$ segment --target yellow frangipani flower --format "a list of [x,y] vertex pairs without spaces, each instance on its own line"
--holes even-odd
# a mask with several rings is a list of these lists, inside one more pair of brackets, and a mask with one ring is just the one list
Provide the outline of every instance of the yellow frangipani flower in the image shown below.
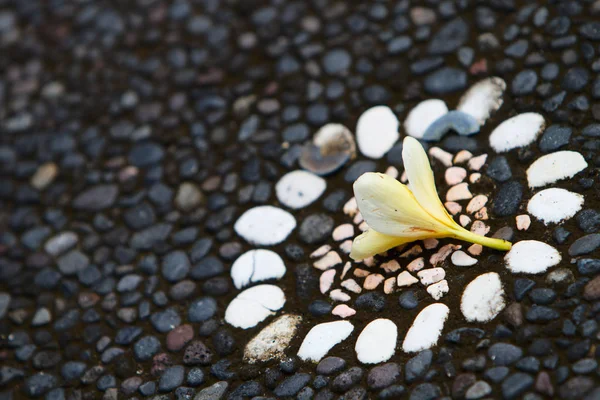
[[430,238],[456,238],[500,250],[510,250],[511,243],[501,239],[490,238],[472,233],[458,225],[448,213],[437,194],[433,172],[430,166],[428,157],[420,143],[412,137],[405,137],[402,156],[409,183],[409,187],[387,175],[379,173],[365,173],[357,179],[353,186],[358,208],[369,227],[367,231],[354,239],[350,256],[355,260],[361,260],[405,243]]

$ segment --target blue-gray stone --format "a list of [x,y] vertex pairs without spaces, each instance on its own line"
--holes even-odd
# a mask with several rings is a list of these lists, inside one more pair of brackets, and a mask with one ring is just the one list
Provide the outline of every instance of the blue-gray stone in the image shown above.
[[467,84],[467,77],[466,72],[460,69],[451,67],[444,67],[427,76],[424,83],[424,87],[426,91],[434,95],[451,93],[465,88]]
[[470,115],[460,111],[451,111],[436,120],[428,127],[423,136],[423,139],[429,141],[436,141],[441,140],[446,133],[453,131],[461,135],[472,135],[478,132],[480,126],[477,120]]

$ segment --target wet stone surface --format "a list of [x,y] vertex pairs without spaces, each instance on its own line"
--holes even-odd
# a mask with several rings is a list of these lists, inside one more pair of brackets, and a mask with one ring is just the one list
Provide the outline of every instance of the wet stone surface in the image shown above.
[[[598,359],[600,296],[600,26],[598,1],[527,2],[409,1],[373,2],[232,1],[46,2],[8,0],[0,12],[1,81],[0,100],[0,399],[239,399],[243,398],[350,399],[595,399],[600,398]],[[402,140],[409,135],[421,140],[430,158],[438,194],[451,216],[468,230],[514,242],[511,255],[451,239],[421,240],[356,263],[349,256],[353,239],[369,228],[356,206],[352,185],[365,172],[383,172],[406,184]],[[269,352],[273,336],[290,338],[268,361],[250,362],[247,345],[255,337],[261,351]],[[539,200],[550,188],[570,191],[578,206],[561,207]],[[299,319],[295,331],[270,332],[266,328],[283,315]],[[494,273],[494,293],[485,292],[479,282]],[[378,318],[388,321],[381,330],[364,329]],[[251,250],[270,250],[278,257],[262,258]]]

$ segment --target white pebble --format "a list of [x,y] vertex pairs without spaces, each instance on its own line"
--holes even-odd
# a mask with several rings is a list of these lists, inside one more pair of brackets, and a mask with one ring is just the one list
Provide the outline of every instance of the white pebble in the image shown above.
[[452,263],[456,266],[470,266],[475,265],[478,261],[478,260],[470,256],[460,249],[459,251],[456,251],[452,254],[451,259]]
[[257,249],[246,252],[236,259],[231,268],[231,276],[236,288],[240,289],[251,283],[272,279],[280,279],[286,274],[286,268],[284,262],[278,254],[270,250],[262,249]]
[[323,257],[314,263],[313,262],[313,266],[318,269],[324,271],[333,267],[338,264],[342,263],[342,260],[337,252],[333,251],[330,251]]
[[532,163],[527,172],[528,185],[532,188],[544,186],[558,181],[564,179],[570,178],[586,168],[588,165],[584,158],[580,153],[573,151],[559,151],[541,157]]
[[530,227],[531,221],[529,215],[524,214],[526,215],[520,215],[516,216],[516,225],[518,230],[526,230]]
[[456,155],[454,159],[454,164],[459,164],[463,163],[467,161],[473,157],[472,153],[466,150],[460,150]]
[[445,151],[438,147],[432,147],[429,151],[429,155],[438,160],[445,166],[447,167],[451,167],[452,165],[452,161],[453,157],[452,154]]
[[282,359],[285,355],[285,351],[296,334],[298,326],[303,318],[298,315],[282,315],[262,330],[253,338],[249,341],[245,348],[244,355],[244,361],[250,363],[262,362],[277,359]]
[[446,195],[446,200],[450,202],[454,201],[467,200],[473,197],[468,187],[468,183],[461,183],[454,186],[449,189]]
[[430,99],[421,102],[414,107],[409,113],[404,122],[404,127],[407,134],[420,140],[429,126],[439,118],[447,113],[448,109],[444,101],[437,99]]
[[357,198],[353,197],[345,203],[343,207],[343,211],[345,215],[347,215],[351,217],[354,217],[358,211],[358,207],[357,204],[356,199]]
[[532,215],[546,224],[553,223],[557,223],[573,217],[583,207],[584,199],[583,195],[559,188],[549,188],[541,191],[533,196],[528,203],[527,210]]
[[413,276],[407,271],[403,271],[398,275],[397,280],[397,285],[399,288],[403,287],[407,287],[419,282],[419,280]]
[[467,113],[477,119],[480,125],[484,125],[486,121],[494,111],[500,108],[503,103],[503,93],[506,88],[506,84],[504,80],[498,77],[491,77],[480,81],[469,88],[465,94],[461,98],[457,110]]
[[319,362],[333,347],[349,337],[355,327],[349,321],[335,321],[333,322],[323,323],[315,326],[308,332],[301,345],[298,352],[298,357],[305,361]]
[[545,126],[545,120],[540,114],[529,112],[517,115],[503,122],[490,134],[489,141],[492,148],[498,153],[506,152],[513,149],[527,146],[535,141]]
[[390,108],[386,106],[375,106],[362,113],[357,122],[356,132],[358,148],[362,154],[369,158],[378,159],[384,156],[392,147],[399,138],[398,130],[400,125],[396,116]]
[[433,268],[424,270],[418,272],[417,275],[424,286],[427,286],[440,281],[444,279],[446,274],[444,269],[440,267]]
[[286,239],[296,226],[296,219],[289,213],[279,208],[271,206],[259,206],[250,209],[243,213],[236,222],[234,226],[235,232],[251,244],[267,246],[279,244]]
[[464,168],[460,167],[451,167],[445,170],[445,179],[447,184],[452,186],[462,182],[466,177],[467,176],[467,172]]
[[545,272],[549,268],[559,263],[561,259],[560,253],[553,247],[545,243],[533,240],[526,240],[515,243],[509,252],[505,255],[504,259],[507,267],[512,273],[522,273],[537,274]]
[[356,343],[355,348],[358,360],[364,364],[371,364],[380,363],[388,360],[394,355],[395,351],[398,333],[396,324],[388,319],[379,318],[369,323],[363,330],[359,336]]
[[340,289],[335,289],[330,292],[330,298],[335,301],[344,302],[348,302],[351,298],[348,294],[344,292]]
[[447,280],[441,280],[441,281],[431,285],[426,288],[427,292],[431,295],[434,300],[440,300],[443,296],[449,292],[449,288]]
[[343,281],[340,285],[347,290],[358,294],[362,292],[362,289],[360,285],[353,279],[348,279]]
[[491,272],[480,275],[467,285],[463,293],[461,300],[461,311],[468,322],[487,322],[495,318],[505,306],[504,293],[499,275],[495,272]]
[[331,246],[329,245],[323,245],[314,251],[310,254],[310,258],[319,258],[323,256],[328,253],[331,249]]
[[418,314],[407,333],[402,346],[403,351],[408,352],[416,352],[430,348],[437,344],[438,340],[449,314],[449,309],[446,305],[439,303],[435,303],[426,307]]
[[301,209],[311,204],[322,195],[326,188],[326,181],[322,178],[310,172],[302,170],[297,170],[285,174],[277,183],[275,187],[276,194],[279,201],[286,206],[293,209]]
[[487,154],[483,154],[476,157],[471,158],[468,162],[468,165],[471,170],[478,171],[484,166],[486,161],[487,161]]
[[471,214],[476,212],[483,208],[487,203],[488,201],[488,197],[484,195],[477,195],[469,202],[466,209],[467,213]]
[[347,223],[338,226],[333,230],[332,237],[335,241],[341,241],[350,238],[354,236],[354,226],[351,224]]
[[324,294],[329,291],[333,283],[335,275],[336,275],[336,271],[335,269],[331,269],[322,273],[320,277],[320,291],[323,295]]
[[282,290],[278,287],[274,285],[262,284],[247,289],[237,295],[229,304],[225,313],[225,321],[231,325],[243,329],[252,328],[278,310],[282,308],[285,303],[285,296]]

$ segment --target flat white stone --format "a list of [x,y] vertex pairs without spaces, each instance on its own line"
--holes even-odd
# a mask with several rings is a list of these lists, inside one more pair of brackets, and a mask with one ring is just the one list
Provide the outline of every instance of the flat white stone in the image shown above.
[[468,284],[463,293],[461,300],[461,311],[468,322],[487,322],[495,318],[505,307],[504,292],[499,274],[493,272],[480,275]]
[[582,207],[585,198],[582,195],[559,188],[549,188],[541,191],[534,195],[528,203],[527,211],[532,215],[546,224],[553,223],[557,223],[563,220],[572,218]]
[[442,280],[438,282],[427,287],[427,292],[431,295],[434,300],[440,300],[443,296],[449,292],[449,286],[447,280]]
[[532,188],[544,186],[558,181],[564,179],[570,178],[581,171],[585,169],[588,165],[584,158],[580,153],[573,151],[559,151],[541,157],[532,163],[527,172],[528,185]]
[[326,255],[317,261],[313,263],[313,266],[318,269],[324,271],[331,268],[336,265],[342,263],[342,260],[338,253],[334,251],[329,251]]
[[346,239],[351,238],[354,236],[354,227],[351,223],[347,223],[338,226],[333,230],[332,237],[335,241],[341,241]]
[[344,302],[348,302],[351,298],[348,294],[344,292],[340,289],[335,289],[330,292],[330,298],[335,301]]
[[422,285],[427,286],[440,281],[444,279],[446,274],[444,269],[440,267],[435,267],[437,268],[432,268],[419,271],[417,274],[420,280]]
[[349,321],[336,321],[332,322],[324,323],[315,326],[308,332],[301,345],[298,352],[298,357],[305,361],[319,362],[333,347],[347,338],[355,328]]
[[324,294],[329,291],[333,283],[335,275],[336,275],[336,271],[335,269],[331,269],[322,273],[320,277],[320,291],[323,295]]
[[383,362],[388,360],[394,355],[395,351],[398,333],[397,327],[395,323],[388,319],[379,318],[369,323],[363,330],[359,336],[356,343],[355,348],[358,360],[364,364],[373,364]]
[[274,285],[262,284],[247,289],[237,295],[229,304],[225,313],[225,321],[231,325],[243,329],[252,328],[278,310],[282,308],[285,303],[285,296],[282,290],[278,287]]
[[416,352],[430,348],[437,344],[438,340],[449,314],[449,309],[446,305],[439,303],[435,303],[426,307],[418,314],[407,333],[402,346],[403,351],[408,352]]
[[475,265],[478,261],[478,260],[470,256],[460,249],[459,251],[456,251],[452,254],[451,259],[452,263],[456,266],[470,266]]
[[277,183],[275,187],[276,194],[279,201],[286,206],[293,209],[301,209],[311,204],[322,195],[326,188],[326,181],[322,178],[310,172],[302,170],[297,170],[285,174]]
[[250,209],[243,213],[236,222],[234,226],[236,233],[250,243],[256,245],[270,246],[280,243],[286,239],[296,226],[296,220],[290,213],[274,206],[259,206]]
[[358,120],[356,130],[357,142],[360,152],[367,157],[377,159],[383,157],[393,146],[399,137],[398,129],[400,124],[396,116],[390,108],[386,106],[375,106],[362,113]]
[[553,247],[545,243],[533,240],[526,240],[515,243],[509,252],[505,255],[504,259],[507,267],[512,273],[524,273],[537,274],[545,272],[549,268],[559,263],[561,259],[560,253]]
[[429,126],[439,118],[447,113],[448,109],[444,101],[437,99],[430,99],[421,102],[414,107],[409,113],[404,123],[404,127],[407,134],[416,138],[421,139]]
[[467,171],[464,168],[460,167],[451,167],[445,170],[445,179],[447,184],[451,186],[460,183],[465,179],[467,175]]
[[503,122],[490,134],[489,141],[492,148],[498,153],[506,152],[515,148],[524,147],[534,142],[540,133],[544,128],[545,124],[545,120],[540,114],[529,112],[517,115]]
[[498,77],[491,77],[480,81],[469,88],[465,94],[461,98],[457,110],[467,113],[477,119],[480,125],[484,125],[486,121],[494,111],[500,108],[503,103],[503,94],[506,88],[506,84],[504,80]]
[[276,253],[270,250],[262,249],[257,249],[246,252],[236,259],[231,268],[231,276],[236,288],[241,289],[251,283],[272,279],[280,279],[285,275],[286,271],[285,265],[281,257]]
[[282,315],[262,330],[252,339],[248,343],[245,348],[244,355],[244,361],[250,363],[262,362],[276,359],[280,359],[284,357],[285,351],[296,334],[298,326],[302,320],[301,316],[297,315]]
[[398,275],[397,280],[397,285],[399,288],[403,287],[407,287],[419,282],[419,280],[413,276],[407,271],[403,271]]

